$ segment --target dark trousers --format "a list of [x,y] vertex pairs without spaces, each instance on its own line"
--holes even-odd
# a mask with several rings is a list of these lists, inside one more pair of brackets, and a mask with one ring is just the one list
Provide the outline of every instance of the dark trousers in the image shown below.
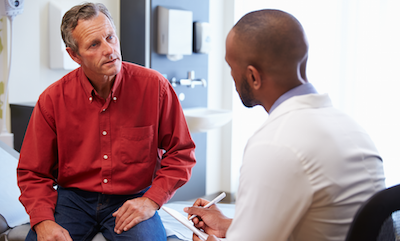
[[[59,187],[57,204],[55,210],[55,221],[69,232],[74,241],[92,240],[95,235],[100,231],[107,240],[110,240],[151,241],[166,240],[166,233],[157,211],[153,217],[140,223],[129,230],[120,234],[114,233],[115,219],[112,215],[127,200],[143,196],[145,191],[132,195],[108,195],[84,191],[76,189],[67,189]],[[36,234],[32,229],[25,240],[37,240]]]

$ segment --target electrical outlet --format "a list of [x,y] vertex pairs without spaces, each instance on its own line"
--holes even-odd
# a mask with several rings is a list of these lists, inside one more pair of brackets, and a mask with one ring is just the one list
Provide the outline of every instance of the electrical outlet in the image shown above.
[[0,0],[0,16],[9,16],[7,17],[15,16],[22,13],[23,11],[24,4],[24,0]]

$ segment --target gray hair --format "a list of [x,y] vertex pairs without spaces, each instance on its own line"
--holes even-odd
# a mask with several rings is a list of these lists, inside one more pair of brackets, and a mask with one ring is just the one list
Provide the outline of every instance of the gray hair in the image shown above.
[[71,48],[75,53],[79,53],[78,50],[78,45],[77,41],[73,38],[72,33],[74,29],[75,29],[77,25],[79,20],[88,20],[93,18],[97,16],[101,12],[108,18],[111,23],[112,27],[116,30],[112,17],[107,8],[103,4],[99,3],[83,3],[85,4],[75,6],[65,13],[62,20],[61,27],[61,32],[62,38],[66,46]]

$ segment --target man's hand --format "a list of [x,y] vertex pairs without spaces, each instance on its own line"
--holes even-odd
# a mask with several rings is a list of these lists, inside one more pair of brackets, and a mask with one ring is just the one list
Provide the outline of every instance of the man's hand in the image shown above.
[[70,236],[68,231],[55,222],[51,220],[46,220],[39,223],[34,226],[34,229],[37,235],[37,240],[40,241],[72,241],[72,239]]
[[[192,221],[196,227],[204,230],[207,234],[211,235],[215,235],[218,237],[225,237],[226,232],[231,224],[232,220],[223,215],[221,211],[217,207],[215,204],[207,208],[202,208],[209,202],[203,199],[197,199],[192,207],[188,207],[183,210],[190,215],[198,215]],[[214,239],[209,239],[212,240]]]
[[159,205],[150,199],[146,197],[141,197],[132,199],[125,202],[113,215],[116,218],[114,231],[118,234],[122,233],[122,231],[127,231],[139,223],[148,219],[154,216],[155,212],[159,209]]

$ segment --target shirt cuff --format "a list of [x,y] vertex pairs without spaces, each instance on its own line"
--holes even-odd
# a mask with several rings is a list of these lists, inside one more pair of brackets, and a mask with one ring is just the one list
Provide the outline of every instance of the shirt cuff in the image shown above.
[[168,193],[163,190],[163,189],[153,185],[150,188],[143,196],[144,197],[146,197],[150,199],[159,205],[160,209],[163,204],[164,204],[172,197],[173,193]]
[[44,208],[38,208],[33,210],[29,213],[30,219],[30,224],[32,229],[37,224],[43,221],[48,220],[55,221],[54,216],[54,211],[52,208],[46,207],[42,207]]

